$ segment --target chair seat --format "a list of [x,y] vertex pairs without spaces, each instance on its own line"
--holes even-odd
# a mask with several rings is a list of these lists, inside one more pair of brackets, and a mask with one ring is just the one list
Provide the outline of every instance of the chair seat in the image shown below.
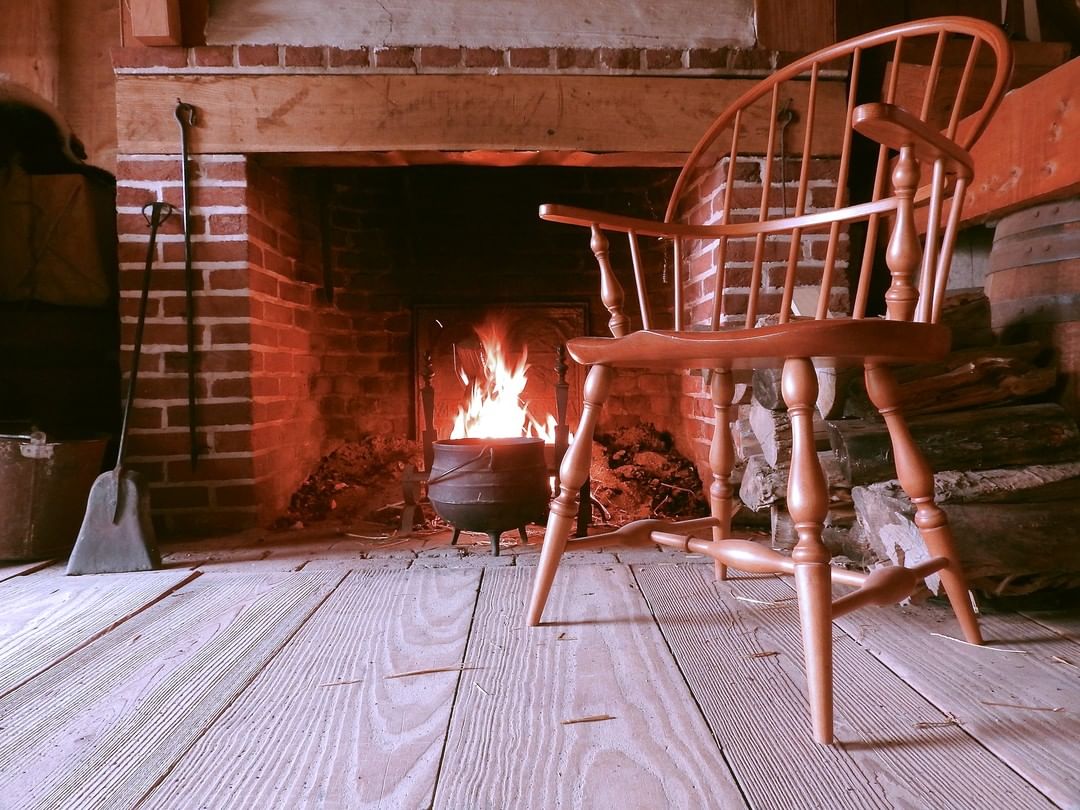
[[623,337],[584,337],[568,341],[567,350],[575,361],[587,365],[684,369],[691,368],[716,368],[749,369],[782,365],[787,357],[805,357],[835,360],[837,365],[860,364],[864,362],[899,363],[927,362],[942,359],[950,349],[950,329],[944,325],[879,319],[827,319],[798,321],[749,329],[698,332],[655,330],[637,331]]

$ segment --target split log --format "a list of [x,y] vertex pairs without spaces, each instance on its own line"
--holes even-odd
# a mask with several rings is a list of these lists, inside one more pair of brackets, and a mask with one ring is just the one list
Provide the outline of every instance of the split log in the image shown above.
[[[895,372],[899,387],[901,405],[907,414],[947,412],[1029,398],[1049,391],[1058,380],[1053,354],[1037,343],[1031,342],[1009,346],[970,349],[954,352],[941,362],[900,368]],[[847,396],[846,415],[864,417],[876,415],[876,409],[870,403],[861,380]]]
[[995,340],[991,325],[991,311],[990,302],[982,288],[973,289],[959,290],[948,293],[941,312],[941,323],[950,327],[952,333],[953,349],[972,347],[990,347]]
[[[862,538],[862,530],[856,519],[854,508],[850,505],[831,507],[823,527],[822,541],[833,557],[842,556],[859,566],[868,567],[880,559],[868,546]],[[792,550],[798,541],[793,519],[782,505],[774,504],[770,507],[771,525],[771,543],[773,548],[779,550]]]
[[[751,402],[749,420],[753,433],[761,447],[762,454],[769,465],[775,467],[790,461],[792,442],[790,419],[786,411],[771,411],[756,402]],[[814,434],[818,449],[825,449],[830,446],[829,433],[825,422],[815,412],[814,419]]]
[[[748,416],[740,416],[734,423],[733,436],[737,457],[741,460],[745,461],[755,455],[760,455],[762,451],[760,445],[755,437]],[[747,414],[749,409],[745,408]],[[740,407],[740,412],[744,411]]]
[[[1080,582],[1080,477],[1055,482],[1051,491],[1041,486],[1027,489],[1015,489],[1025,484],[1025,471],[998,470],[987,476],[1010,489],[1013,501],[1022,498],[1029,502],[970,502],[941,504],[953,530],[958,555],[972,587],[997,595],[1017,595],[1048,587],[1072,586]],[[871,550],[883,558],[909,567],[930,558],[913,520],[914,508],[895,480],[853,488],[853,496],[860,529]],[[927,585],[936,593],[941,589],[937,575],[927,578]],[[1044,473],[1036,472],[1031,480],[1038,480]]]
[[[853,367],[835,368],[827,365],[821,361],[814,361],[818,381],[817,412],[823,419],[838,418],[843,414],[845,397],[852,380],[862,377],[862,369]],[[787,406],[783,399],[781,391],[781,369],[775,368],[755,369],[752,379],[753,399],[770,411],[786,411]]]
[[[1080,459],[1080,433],[1074,420],[1060,405],[1045,403],[942,414],[916,418],[909,421],[915,441],[934,470],[982,470],[1011,465],[1056,463]],[[845,478],[854,485],[891,479],[896,476],[891,442],[884,422],[877,420],[836,420],[827,423],[829,438]]]
[[[770,466],[761,454],[750,457],[747,461],[739,491],[740,501],[750,509],[756,511],[786,499],[788,482],[788,467],[784,465],[777,467]],[[835,454],[830,450],[819,452],[818,458],[826,477],[830,492],[830,503],[850,502],[850,487],[843,476],[840,466]]]

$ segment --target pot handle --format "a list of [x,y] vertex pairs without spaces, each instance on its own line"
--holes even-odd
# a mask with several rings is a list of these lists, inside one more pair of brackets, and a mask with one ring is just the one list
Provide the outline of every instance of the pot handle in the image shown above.
[[478,455],[463,462],[443,472],[439,475],[428,479],[428,485],[443,480],[451,474],[483,458],[484,454],[488,454],[488,468],[489,472],[493,468],[494,448],[491,446],[484,446]]

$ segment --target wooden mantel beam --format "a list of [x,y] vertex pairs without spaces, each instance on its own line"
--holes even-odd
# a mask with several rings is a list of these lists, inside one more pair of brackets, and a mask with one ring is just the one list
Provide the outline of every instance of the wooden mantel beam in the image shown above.
[[1045,201],[1080,194],[1080,58],[1075,58],[1039,78],[1009,93],[985,132],[972,149],[975,166],[975,181],[967,195],[963,212],[964,224],[973,224],[999,218],[1007,213]]
[[[198,120],[190,135],[193,153],[258,153],[303,155],[309,164],[318,153],[341,156],[352,153],[424,151],[528,151],[618,153],[687,153],[717,114],[756,81],[748,79],[726,79],[540,75],[287,75],[117,76],[118,135],[120,153],[177,153],[178,127],[173,112],[178,98],[197,107]],[[829,82],[819,90],[818,115],[843,119],[844,95],[842,82]],[[764,115],[747,121],[740,141],[748,152],[763,152],[769,124]],[[819,131],[834,131],[835,143],[815,137],[815,154],[838,154],[840,127],[824,127]],[[804,108],[806,87],[799,82],[791,86],[794,109]],[[799,131],[789,133],[788,144],[802,143]]]

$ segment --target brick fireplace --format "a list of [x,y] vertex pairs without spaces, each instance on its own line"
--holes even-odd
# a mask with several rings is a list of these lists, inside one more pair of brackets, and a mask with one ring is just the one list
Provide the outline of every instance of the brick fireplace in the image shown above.
[[[183,241],[176,216],[161,234],[128,460],[149,478],[154,512],[167,533],[215,532],[267,524],[280,514],[297,485],[333,446],[371,433],[416,436],[417,358],[432,338],[431,313],[532,307],[578,308],[586,332],[604,335],[608,316],[599,300],[597,275],[586,232],[538,220],[535,209],[542,202],[560,202],[648,217],[661,216],[677,170],[677,150],[590,154],[585,140],[572,150],[468,151],[455,142],[448,149],[294,154],[210,143],[210,135],[192,161],[192,238],[196,285],[199,463],[189,465],[183,285]],[[161,84],[161,110],[175,103],[178,79],[370,74],[407,69],[453,75],[491,72],[559,74],[597,73],[633,79],[649,73],[703,78],[760,71],[777,62],[777,55],[736,49],[684,50],[394,48],[353,50],[244,45],[117,52],[115,63],[122,80]],[[166,132],[123,136],[117,170],[124,351],[130,351],[147,234],[140,207],[153,198],[181,204],[180,159],[162,144]],[[607,425],[629,424],[644,414],[675,435],[681,451],[705,466],[712,408],[698,376],[643,374],[620,376]],[[683,276],[690,312],[697,317],[711,300],[708,248],[690,257]],[[663,283],[654,289],[659,313],[677,275],[659,244],[646,244],[646,260]],[[745,158],[736,173],[746,209],[758,206],[762,158]],[[811,191],[830,205],[836,187],[833,160],[816,158]],[[719,180],[701,184],[699,220],[712,220]],[[192,84],[184,95],[212,121],[227,112],[190,97]],[[615,261],[626,268],[625,242],[612,241]],[[809,265],[823,259],[811,240],[802,258]],[[735,290],[724,309],[736,314],[745,295]],[[785,261],[788,247],[780,243],[768,258]],[[837,306],[846,292],[840,279]]]

